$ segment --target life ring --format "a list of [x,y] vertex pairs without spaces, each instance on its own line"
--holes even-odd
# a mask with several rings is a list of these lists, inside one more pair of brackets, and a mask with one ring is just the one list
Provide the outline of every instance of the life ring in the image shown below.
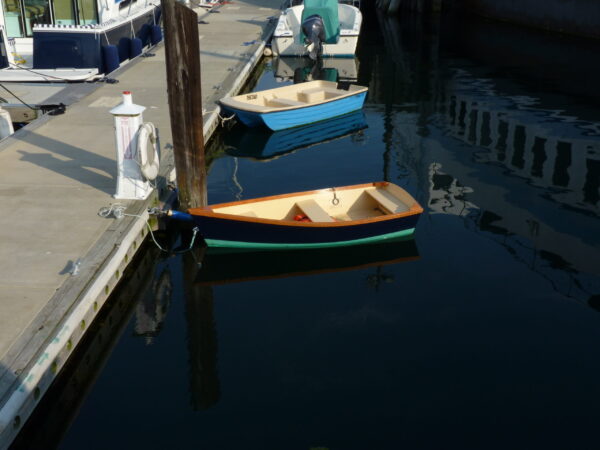
[[140,169],[144,177],[148,180],[152,181],[158,176],[160,164],[158,150],[158,143],[155,126],[151,123],[143,123],[140,127],[138,131],[137,148],[137,152],[139,160]]

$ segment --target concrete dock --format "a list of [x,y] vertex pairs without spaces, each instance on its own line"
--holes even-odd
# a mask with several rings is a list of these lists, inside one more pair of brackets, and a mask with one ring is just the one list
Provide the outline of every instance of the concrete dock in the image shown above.
[[[150,51],[154,56],[139,58],[110,76],[119,80],[119,84],[101,84],[82,100],[68,107],[63,115],[43,117],[0,143],[0,195],[4,212],[0,218],[0,449],[8,447],[105,302],[148,233],[146,209],[157,202],[157,194],[144,201],[121,201],[130,216],[119,219],[102,218],[98,214],[99,209],[117,201],[112,198],[116,187],[117,169],[113,119],[108,110],[121,102],[121,91],[131,91],[134,103],[145,106],[144,120],[155,124],[159,132],[162,154],[161,174],[166,176],[172,170],[171,135],[167,94],[164,46],[160,44]],[[209,12],[198,7],[201,56],[205,140],[211,135],[219,122],[216,101],[223,96],[237,92],[261,57],[265,43],[276,22],[268,18],[279,15],[280,0],[231,1]]]

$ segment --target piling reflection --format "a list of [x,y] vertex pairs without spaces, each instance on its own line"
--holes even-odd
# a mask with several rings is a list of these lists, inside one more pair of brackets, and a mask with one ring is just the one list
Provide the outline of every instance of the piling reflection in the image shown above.
[[273,132],[259,128],[249,128],[238,125],[224,136],[224,143],[225,151],[229,156],[246,157],[264,161],[274,159],[298,150],[311,147],[315,145],[350,136],[359,135],[367,126],[363,111],[356,111],[339,117],[301,127]]
[[193,411],[204,410],[217,404],[220,397],[220,386],[217,369],[218,345],[217,341],[216,322],[214,315],[213,292],[211,286],[203,286],[193,282],[198,267],[203,258],[203,249],[196,249],[183,255],[185,311],[187,326],[188,361],[190,401]]

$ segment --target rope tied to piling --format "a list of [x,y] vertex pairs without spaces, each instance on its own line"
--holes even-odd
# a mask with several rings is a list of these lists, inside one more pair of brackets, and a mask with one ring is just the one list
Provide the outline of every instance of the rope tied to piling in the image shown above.
[[216,108],[214,109],[209,111],[203,108],[202,110],[202,114],[203,116],[207,114],[214,113],[216,112],[218,119],[219,117],[220,125],[223,126],[227,122],[235,118],[235,113],[228,117],[223,116],[220,112],[222,108]]

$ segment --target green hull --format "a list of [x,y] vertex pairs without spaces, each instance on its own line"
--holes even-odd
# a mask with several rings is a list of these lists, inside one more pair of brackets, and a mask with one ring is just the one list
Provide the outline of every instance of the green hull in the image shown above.
[[379,243],[386,241],[392,241],[412,238],[415,230],[416,229],[412,228],[397,232],[349,241],[326,242],[318,243],[301,243],[303,244],[289,243],[275,244],[271,243],[251,242],[205,239],[206,244],[210,247],[215,248],[238,250],[284,250],[330,248]]

